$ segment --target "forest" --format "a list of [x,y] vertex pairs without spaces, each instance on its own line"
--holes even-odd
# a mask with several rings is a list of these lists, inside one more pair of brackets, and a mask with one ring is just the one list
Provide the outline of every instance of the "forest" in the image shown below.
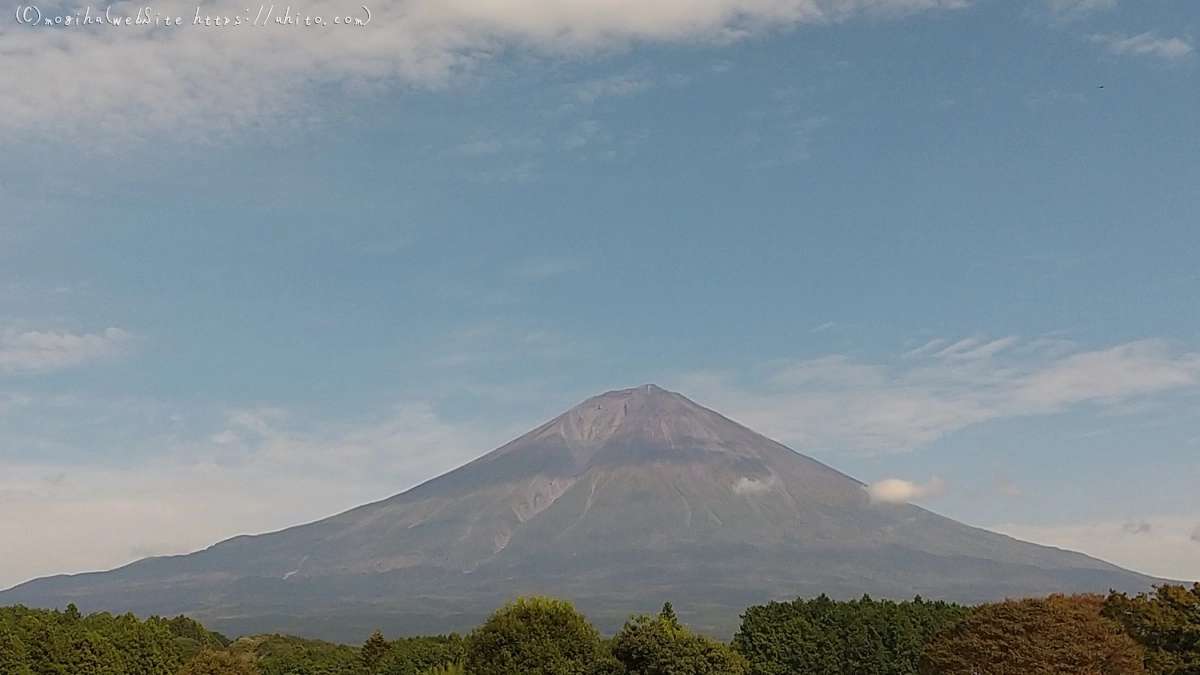
[[519,598],[496,610],[469,634],[388,638],[378,630],[357,647],[283,635],[260,635],[230,639],[185,616],[171,618],[95,613],[83,616],[74,605],[55,611],[17,606],[0,608],[0,675],[650,675],[1200,675],[1200,585],[1190,587],[1167,584],[1136,595],[1058,595],[969,606],[920,599],[900,602],[868,598],[842,602],[824,596],[748,607],[731,642],[727,643],[690,631],[667,602],[656,616],[632,615],[617,634],[606,638],[569,602],[552,598]]

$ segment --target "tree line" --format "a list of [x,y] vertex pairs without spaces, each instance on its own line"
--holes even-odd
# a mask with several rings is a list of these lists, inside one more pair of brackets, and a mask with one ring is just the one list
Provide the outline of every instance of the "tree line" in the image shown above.
[[188,617],[165,618],[99,613],[82,616],[73,604],[62,610],[0,607],[0,675],[1018,675],[1200,675],[1200,582],[1193,586],[1163,585],[1148,593],[1068,596],[1013,600],[972,607],[938,601],[833,600],[825,596],[752,606],[743,613],[739,630],[728,644],[690,631],[667,602],[658,614],[632,616],[617,634],[607,639],[569,602],[550,598],[520,598],[495,611],[471,633],[388,639],[378,630],[358,647],[290,636],[262,635],[231,640]]

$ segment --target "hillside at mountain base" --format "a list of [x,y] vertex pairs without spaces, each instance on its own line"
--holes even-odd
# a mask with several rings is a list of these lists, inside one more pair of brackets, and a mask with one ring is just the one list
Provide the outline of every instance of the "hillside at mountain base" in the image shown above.
[[59,608],[73,602],[84,611],[192,616],[228,635],[283,632],[358,643],[377,626],[393,634],[465,631],[478,624],[491,610],[518,595],[550,595],[573,600],[603,631],[614,632],[632,612],[654,612],[668,599],[694,629],[728,639],[748,605],[825,593],[833,597],[926,598],[971,603],[1060,592],[1142,591],[1159,581],[1077,553],[1032,544],[962,524],[909,504],[872,504],[863,484],[672,392],[650,385],[596,396],[538,428],[465,465],[397,495],[319,521],[267,534],[235,537],[190,555],[149,558],[112,571],[41,578],[0,593],[0,603]]

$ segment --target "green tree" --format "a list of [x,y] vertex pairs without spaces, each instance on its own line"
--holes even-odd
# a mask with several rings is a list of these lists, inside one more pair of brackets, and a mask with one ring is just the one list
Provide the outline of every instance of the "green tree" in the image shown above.
[[865,596],[858,600],[843,602],[822,595],[810,600],[798,599],[791,602],[773,602],[748,608],[743,615],[741,626],[733,641],[733,648],[749,660],[752,675],[825,675],[829,673],[853,673],[857,675],[916,675],[921,652],[941,627],[956,622],[968,614],[969,608],[940,602],[929,602],[918,597],[910,602],[877,601]]
[[182,662],[182,646],[176,643],[174,638],[160,623],[148,621],[142,624],[133,614],[126,614],[118,619],[116,623],[117,630],[112,633],[111,640],[123,658],[126,675],[175,675]]
[[53,615],[29,613],[21,618],[20,625],[31,670],[34,675],[69,675],[67,659],[67,646],[66,637],[57,623],[52,623]]
[[74,603],[69,603],[63,614],[63,619],[65,623],[70,624],[76,623],[82,619],[82,615]]
[[372,675],[379,672],[381,666],[390,649],[391,645],[381,631],[377,630],[363,643],[360,652],[360,660],[367,670]]
[[197,621],[183,615],[179,615],[172,619],[166,619],[157,616],[153,616],[147,619],[147,623],[151,623],[163,627],[172,635],[177,638],[189,639],[205,648],[219,650],[229,646],[231,641],[220,633],[209,630]]
[[465,675],[465,670],[464,665],[460,662],[437,665],[426,671],[424,675]]
[[258,670],[253,660],[224,652],[205,650],[200,653],[180,670],[178,675],[258,675]]
[[664,604],[658,616],[660,620],[667,622],[673,625],[678,625],[678,621],[672,605],[669,601],[663,603]]
[[1200,583],[1196,583],[1190,590],[1183,586],[1166,584],[1155,586],[1152,594],[1142,593],[1131,599],[1123,593],[1112,592],[1104,602],[1102,613],[1120,623],[1129,635],[1145,649],[1145,664],[1147,671],[1155,675],[1195,675],[1200,673]]
[[923,653],[919,668],[924,675],[1143,675],[1142,650],[1116,622],[1101,616],[1096,598],[1057,595],[1042,599],[1012,600],[980,606],[961,622],[943,631]]
[[[0,675],[175,675],[184,661],[180,648],[164,620],[153,616],[144,623],[131,613],[120,616],[97,612],[83,617],[72,604],[64,611],[33,609],[21,606],[0,607]],[[343,647],[348,652],[354,654],[353,648]]]
[[0,623],[0,673],[7,675],[32,675],[25,647],[17,634],[2,623]]
[[229,646],[228,651],[235,656],[253,661],[262,675],[363,675],[365,671],[359,656],[359,648],[311,639],[276,634],[240,638]]
[[590,675],[603,656],[598,631],[569,602],[546,598],[520,598],[495,612],[468,637],[466,647],[466,670],[473,675]]
[[694,634],[680,624],[670,603],[666,603],[657,617],[639,616],[631,618],[613,639],[610,646],[611,653],[629,675],[745,675],[748,671],[748,662],[726,645],[706,637]]
[[68,672],[72,675],[126,675],[121,655],[110,642],[95,632],[87,631],[74,637],[70,642],[68,654]]
[[465,658],[465,647],[463,637],[456,633],[445,636],[425,636],[401,638],[393,641],[387,657],[380,671],[384,675],[423,675],[432,669],[457,664],[462,664]]

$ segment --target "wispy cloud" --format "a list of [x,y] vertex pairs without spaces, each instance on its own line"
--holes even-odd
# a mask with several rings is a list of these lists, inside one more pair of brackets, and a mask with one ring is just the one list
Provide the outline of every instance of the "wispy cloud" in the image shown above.
[[583,105],[592,105],[604,98],[628,96],[642,92],[650,88],[653,84],[653,80],[647,76],[635,74],[623,74],[590,80],[571,87],[571,99]]
[[77,334],[65,332],[17,331],[11,329],[0,332],[0,372],[48,372],[76,366],[95,359],[115,354],[132,340],[132,336],[124,331],[111,327],[98,334]]
[[947,340],[940,338],[935,338],[924,343],[903,353],[903,356],[907,358],[922,356],[940,350],[947,344]]
[[754,168],[768,168],[808,160],[811,156],[812,142],[816,134],[830,123],[830,118],[815,113],[814,104],[803,92],[792,87],[780,87],[773,92],[769,103],[759,109],[750,111],[745,115],[748,127],[742,138],[743,147],[757,155],[749,164]]
[[1052,414],[1086,403],[1108,408],[1169,391],[1194,391],[1200,388],[1200,353],[1179,351],[1163,340],[1150,339],[1098,350],[1064,352],[1060,341],[1023,342],[1010,337],[992,340],[977,337],[954,341],[938,339],[908,351],[889,363],[864,363],[843,355],[765,364],[743,374],[698,373],[682,377],[678,386],[704,403],[728,413],[737,420],[796,446],[858,452],[892,452],[915,449],[969,426],[991,420]]
[[[495,59],[495,53],[513,47],[566,58],[623,48],[632,43],[706,42],[720,45],[779,26],[842,21],[863,14],[893,15],[964,6],[965,0],[715,0],[671,0],[649,3],[638,0],[582,0],[566,3],[543,0],[480,2],[476,0],[387,0],[369,5],[373,16],[368,27],[325,26],[300,29],[276,25],[209,28],[188,25],[165,31],[151,26],[44,28],[0,26],[0,49],[7,65],[0,75],[0,133],[62,132],[64,127],[80,129],[78,137],[115,146],[146,130],[181,133],[200,122],[205,137],[224,134],[306,109],[321,88],[341,84],[352,96],[396,81],[436,87]],[[302,14],[366,18],[359,5],[338,0],[312,0]],[[200,7],[203,16],[240,18],[248,24],[255,17],[234,0],[215,0]],[[637,89],[639,82],[599,82],[587,98]],[[112,15],[134,15],[138,8],[129,1],[113,4]],[[130,63],[147,64],[134,71],[125,66]]]
[[1163,38],[1152,32],[1145,32],[1137,35],[1129,36],[1122,34],[1094,34],[1088,37],[1091,41],[1105,45],[1111,53],[1122,55],[1141,55],[1154,56],[1167,60],[1176,60],[1189,55],[1193,49],[1189,41],[1177,37]]
[[1200,581],[1200,532],[1193,530],[1200,514],[1149,516],[1132,521],[1113,520],[1090,523],[1046,525],[1026,525],[1006,524],[987,528],[994,531],[1037,543],[1082,552],[1130,569],[1164,578],[1185,581]]
[[937,476],[933,476],[930,480],[922,484],[898,478],[889,478],[877,481],[867,487],[868,494],[872,502],[879,503],[904,503],[935,498],[943,495],[948,490],[945,481]]
[[1126,522],[1122,527],[1124,531],[1130,534],[1149,534],[1153,532],[1153,525],[1145,519],[1142,519],[1137,521]]
[[1047,5],[1054,18],[1061,20],[1075,20],[1084,18],[1094,13],[1113,9],[1117,7],[1118,0],[1047,0]]
[[523,260],[510,266],[507,271],[509,275],[520,279],[533,280],[543,280],[558,277],[584,269],[587,263],[581,259],[570,257],[542,257]]
[[[235,409],[209,415],[216,422],[191,428],[177,423],[179,414],[148,422],[139,410],[135,426],[124,430],[126,437],[104,436],[87,440],[88,449],[63,458],[36,457],[17,460],[10,451],[11,438],[0,443],[0,541],[0,589],[36,576],[111,568],[150,554],[173,554],[197,550],[237,534],[258,533],[310,521],[393,494],[469,461],[507,438],[510,432],[472,423],[447,424],[426,402],[405,401],[354,422],[319,421],[275,407]],[[141,458],[135,465],[111,464],[112,449],[128,444],[138,445]]]

